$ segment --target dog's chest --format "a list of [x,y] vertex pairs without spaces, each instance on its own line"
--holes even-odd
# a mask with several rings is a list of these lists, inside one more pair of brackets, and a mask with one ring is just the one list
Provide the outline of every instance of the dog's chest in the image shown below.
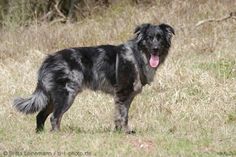
[[143,64],[142,68],[140,69],[146,79],[147,84],[150,84],[153,80],[155,76],[156,71],[155,69],[150,67],[148,61],[147,57],[145,56],[147,55],[142,54],[142,56],[141,56],[144,63]]

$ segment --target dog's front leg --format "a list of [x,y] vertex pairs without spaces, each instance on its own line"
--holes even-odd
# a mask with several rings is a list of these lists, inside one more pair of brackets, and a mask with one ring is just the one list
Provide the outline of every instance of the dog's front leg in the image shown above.
[[135,133],[134,131],[129,128],[128,123],[128,114],[130,106],[131,103],[134,97],[130,94],[128,95],[119,93],[119,94],[117,93],[115,97],[115,111],[114,118],[115,126],[115,130],[120,131],[124,131],[126,133],[130,134]]
[[140,80],[139,75],[138,76],[135,80],[133,84],[133,89],[135,93],[140,93],[142,90],[142,85]]
[[140,72],[139,72],[137,64],[135,64],[136,77],[134,82],[133,85],[133,89],[135,93],[140,93],[142,90],[142,84],[140,78]]

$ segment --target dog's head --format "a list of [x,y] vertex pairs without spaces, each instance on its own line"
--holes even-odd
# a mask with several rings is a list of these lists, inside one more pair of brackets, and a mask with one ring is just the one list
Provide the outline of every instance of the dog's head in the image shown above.
[[136,28],[134,33],[136,34],[135,41],[137,42],[139,49],[140,49],[144,52],[147,57],[149,61],[149,65],[154,68],[157,68],[160,64],[164,62],[165,59],[168,54],[169,49],[171,45],[171,39],[173,34],[175,34],[174,29],[170,26],[166,24],[155,25],[149,24],[142,24]]

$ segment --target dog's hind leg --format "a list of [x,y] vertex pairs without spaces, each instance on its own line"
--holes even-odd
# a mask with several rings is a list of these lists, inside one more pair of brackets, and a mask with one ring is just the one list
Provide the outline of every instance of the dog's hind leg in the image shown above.
[[46,107],[46,108],[39,112],[36,118],[37,128],[36,126],[36,131],[37,133],[43,131],[44,127],[44,124],[46,120],[50,113],[51,114],[53,110],[53,107],[51,103],[49,103]]
[[53,113],[50,119],[52,127],[52,130],[50,131],[59,131],[60,129],[60,125],[63,114],[70,108],[74,101],[76,94],[72,92],[63,91],[55,94],[57,95],[55,96],[53,101],[54,105],[54,108]]
[[60,125],[61,119],[63,115],[71,106],[72,105],[77,94],[78,93],[82,91],[82,87],[83,75],[82,73],[77,71],[78,72],[71,72],[69,76],[69,81],[68,79],[64,86],[56,86],[57,89],[54,89],[54,91],[52,91],[52,99],[54,107],[52,116],[50,117],[52,127],[52,131],[55,131],[60,130]]

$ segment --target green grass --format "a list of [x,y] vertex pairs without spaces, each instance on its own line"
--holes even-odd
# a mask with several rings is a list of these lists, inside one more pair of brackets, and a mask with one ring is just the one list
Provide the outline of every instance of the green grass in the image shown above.
[[231,59],[226,59],[228,60],[222,59],[214,62],[202,63],[199,65],[199,68],[212,72],[216,77],[226,79],[236,78],[236,61]]
[[229,123],[233,124],[236,123],[236,112],[232,112],[234,113],[229,113],[227,118],[226,122]]

